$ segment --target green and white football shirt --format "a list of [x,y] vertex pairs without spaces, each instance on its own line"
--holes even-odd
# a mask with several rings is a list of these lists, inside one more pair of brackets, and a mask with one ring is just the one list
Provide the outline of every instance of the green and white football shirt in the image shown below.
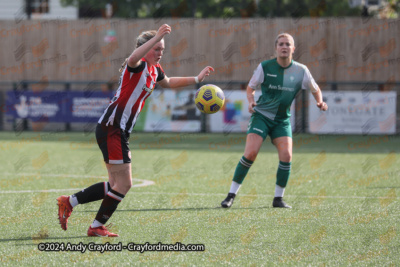
[[319,88],[307,67],[304,65],[292,60],[291,64],[288,67],[284,68],[279,65],[276,58],[264,61],[259,64],[252,77],[249,83],[249,87],[256,90],[260,84],[262,93],[257,102],[257,106],[253,107],[255,111],[270,119],[275,121],[280,120],[284,120],[290,117],[290,107],[296,95],[300,89],[309,89],[313,92],[316,92]]

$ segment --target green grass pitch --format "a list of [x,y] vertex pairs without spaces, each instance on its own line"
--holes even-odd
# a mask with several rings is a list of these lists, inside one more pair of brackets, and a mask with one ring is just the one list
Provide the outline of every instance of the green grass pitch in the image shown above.
[[[220,209],[220,203],[227,194],[236,165],[244,151],[245,135],[237,134],[160,134],[148,133],[132,134],[130,139],[133,162],[132,171],[135,185],[121,203],[110,221],[114,224],[112,230],[120,234],[119,238],[90,238],[85,234],[96,214],[100,201],[76,207],[70,218],[68,231],[62,231],[58,223],[56,199],[59,195],[71,194],[92,184],[106,179],[106,171],[93,134],[73,133],[26,133],[18,134],[1,132],[0,137],[0,230],[0,265],[15,265],[68,266],[75,265],[102,266],[106,265],[119,266],[134,265],[155,266],[211,266],[226,265],[265,266],[347,266],[400,266],[400,209],[399,200],[400,186],[399,163],[400,138],[388,136],[335,136],[295,135],[291,176],[285,194],[285,200],[293,209],[273,209],[271,205],[275,186],[275,177],[278,161],[276,150],[267,139],[244,182],[232,209]],[[37,244],[57,242],[76,244],[105,243],[168,244],[205,244],[205,252],[133,252],[125,250],[121,252],[40,252]]]

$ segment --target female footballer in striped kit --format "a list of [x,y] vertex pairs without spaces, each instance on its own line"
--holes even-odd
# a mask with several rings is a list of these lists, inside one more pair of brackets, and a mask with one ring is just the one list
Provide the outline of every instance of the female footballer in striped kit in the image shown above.
[[131,156],[128,144],[129,136],[144,105],[147,98],[151,95],[156,83],[165,88],[180,88],[203,81],[214,69],[208,65],[195,77],[167,77],[159,63],[162,57],[165,48],[164,43],[164,36],[171,33],[171,27],[165,23],[156,31],[149,31],[143,32],[138,36],[135,50],[125,61],[120,69],[121,75],[118,89],[115,95],[99,120],[96,130],[96,138],[108,171],[109,181],[95,184],[71,196],[60,196],[57,200],[59,221],[63,230],[67,230],[68,220],[75,206],[103,199],[95,219],[88,229],[88,236],[102,236],[117,237],[119,234],[112,233],[104,226],[132,186],[131,161]]

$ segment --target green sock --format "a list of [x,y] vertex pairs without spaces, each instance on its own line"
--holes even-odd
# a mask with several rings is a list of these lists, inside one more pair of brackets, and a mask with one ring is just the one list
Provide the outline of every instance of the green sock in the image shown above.
[[247,174],[249,169],[253,163],[253,161],[246,159],[243,155],[237,166],[234,174],[233,181],[237,182],[238,184],[242,184],[243,181]]
[[291,162],[284,162],[280,161],[277,173],[277,179],[276,184],[282,187],[286,187],[290,174],[291,166]]

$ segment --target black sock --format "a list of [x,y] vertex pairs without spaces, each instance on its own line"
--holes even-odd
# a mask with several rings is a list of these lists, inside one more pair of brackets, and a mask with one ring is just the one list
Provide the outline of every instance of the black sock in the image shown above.
[[109,182],[102,182],[91,185],[91,186],[76,193],[75,195],[77,199],[79,204],[83,204],[103,199],[111,188]]
[[112,189],[110,189],[110,190],[104,198],[95,219],[99,222],[103,224],[105,224],[112,215],[117,208],[118,204],[121,202],[124,197],[124,195],[119,193]]

